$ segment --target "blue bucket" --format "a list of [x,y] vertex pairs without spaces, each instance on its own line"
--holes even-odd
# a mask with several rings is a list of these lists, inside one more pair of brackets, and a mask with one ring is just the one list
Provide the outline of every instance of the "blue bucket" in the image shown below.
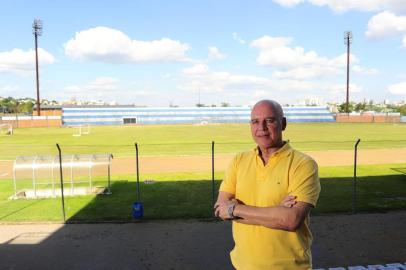
[[140,202],[134,202],[132,208],[132,214],[135,220],[136,219],[141,219],[143,216],[143,204]]

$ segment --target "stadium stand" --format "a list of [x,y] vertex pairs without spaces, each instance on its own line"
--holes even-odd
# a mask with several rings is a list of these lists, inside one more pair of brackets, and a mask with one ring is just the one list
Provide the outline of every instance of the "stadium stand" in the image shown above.
[[[125,106],[94,106],[90,107],[62,107],[62,119],[63,125],[71,126],[88,124],[95,125],[111,125],[134,124],[196,124],[219,123],[246,123],[249,121],[251,108],[247,107],[149,107],[141,108]],[[326,107],[284,107],[285,115],[289,122],[335,122],[333,115]]]

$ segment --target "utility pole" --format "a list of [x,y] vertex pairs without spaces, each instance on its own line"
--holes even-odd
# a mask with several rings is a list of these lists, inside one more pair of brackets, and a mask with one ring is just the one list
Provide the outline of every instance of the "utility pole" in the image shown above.
[[36,103],[37,107],[37,115],[40,116],[40,103],[39,84],[39,77],[38,58],[38,42],[37,39],[39,38],[37,37],[42,35],[42,21],[38,19],[35,19],[33,23],[33,32],[35,39],[35,47],[36,67],[36,89],[37,99]]
[[350,45],[352,42],[352,37],[353,39],[352,32],[350,31],[346,31],[344,34],[344,43],[347,47],[347,74],[346,93],[346,113],[349,113],[349,75],[350,57]]

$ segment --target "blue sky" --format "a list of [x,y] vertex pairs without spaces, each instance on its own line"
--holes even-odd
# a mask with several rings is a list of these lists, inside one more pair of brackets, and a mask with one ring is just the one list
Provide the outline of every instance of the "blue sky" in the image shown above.
[[43,35],[39,38],[40,56],[40,85],[42,98],[64,101],[69,99],[115,101],[121,104],[131,104],[153,106],[166,106],[170,105],[191,106],[199,102],[210,105],[225,102],[235,105],[249,105],[262,98],[269,98],[277,100],[284,104],[297,104],[307,99],[322,102],[345,102],[346,63],[343,33],[348,30],[352,31],[350,97],[351,101],[375,100],[401,101],[406,99],[406,8],[406,0],[376,0],[362,1],[340,0],[196,1],[14,1],[2,0],[0,21],[2,26],[0,48],[0,96],[35,97],[35,82],[34,41],[31,25],[35,18],[43,20]]

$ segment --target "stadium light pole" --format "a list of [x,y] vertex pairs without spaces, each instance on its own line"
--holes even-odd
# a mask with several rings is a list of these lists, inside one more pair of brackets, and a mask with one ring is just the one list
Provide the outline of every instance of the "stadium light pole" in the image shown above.
[[344,43],[347,47],[347,74],[346,93],[346,113],[349,113],[349,74],[350,56],[350,45],[352,42],[353,36],[351,31],[346,31],[344,34]]
[[35,47],[36,67],[36,83],[37,105],[37,115],[40,116],[40,103],[39,84],[39,77],[38,58],[38,36],[41,36],[42,34],[42,21],[38,19],[34,19],[33,25],[33,32],[35,39]]

